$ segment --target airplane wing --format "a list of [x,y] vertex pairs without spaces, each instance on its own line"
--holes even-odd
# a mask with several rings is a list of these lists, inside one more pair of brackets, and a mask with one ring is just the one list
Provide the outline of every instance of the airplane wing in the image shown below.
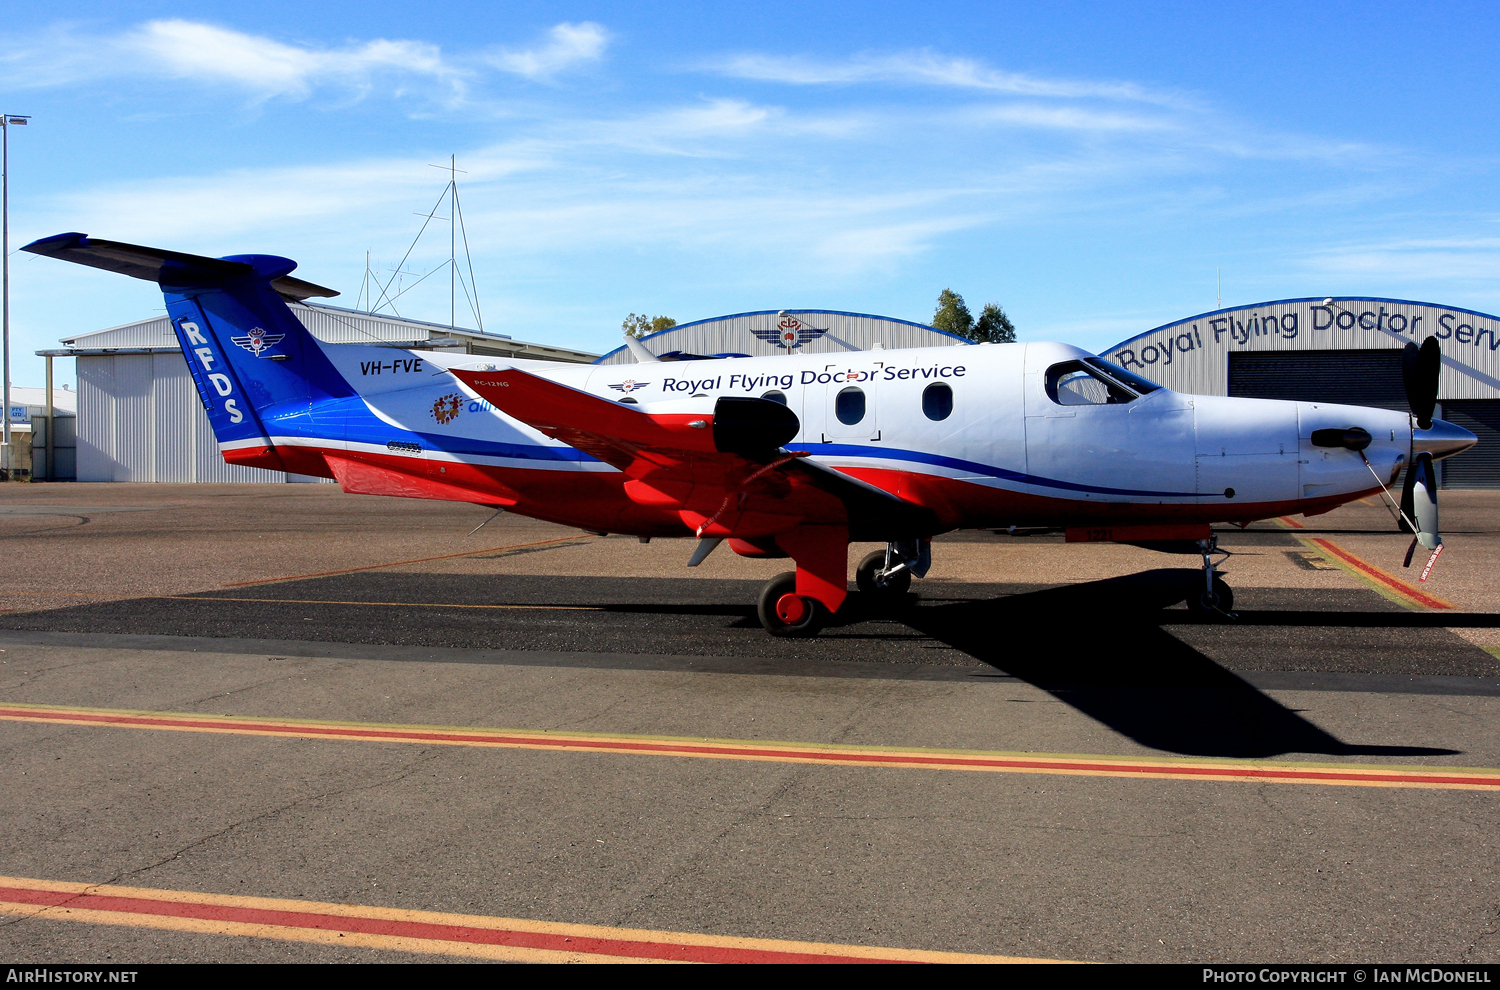
[[627,404],[608,400],[516,369],[489,371],[453,369],[451,373],[504,413],[623,471],[626,494],[636,502],[675,511],[701,536],[750,538],[769,536],[800,524],[841,524],[849,527],[851,540],[881,541],[930,535],[941,528],[931,510],[809,459],[806,453],[785,446],[801,429],[795,413],[781,404],[758,398],[719,397],[711,414],[646,412]]

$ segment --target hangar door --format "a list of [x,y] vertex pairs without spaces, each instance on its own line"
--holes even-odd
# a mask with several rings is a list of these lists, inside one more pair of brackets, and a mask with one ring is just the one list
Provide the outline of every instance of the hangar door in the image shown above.
[[[1407,407],[1401,371],[1402,350],[1396,349],[1371,350],[1259,352],[1230,353],[1228,369],[1229,395],[1236,396],[1363,405],[1406,411]],[[1441,403],[1437,415],[1467,429],[1479,437],[1479,446],[1442,463],[1442,486],[1454,488],[1500,488],[1500,400],[1455,400]]]
[[1235,396],[1372,406],[1405,411],[1407,407],[1401,369],[1402,351],[1398,349],[1371,350],[1254,352],[1230,353],[1228,369],[1228,395]]

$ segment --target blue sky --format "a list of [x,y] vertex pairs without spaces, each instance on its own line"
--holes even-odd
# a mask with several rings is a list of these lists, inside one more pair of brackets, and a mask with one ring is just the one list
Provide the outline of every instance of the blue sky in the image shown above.
[[[823,307],[926,320],[942,287],[1005,306],[1024,339],[1061,339],[1098,349],[1150,327],[1214,307],[1216,268],[1222,268],[1224,305],[1304,295],[1373,294],[1500,311],[1500,135],[1493,64],[1500,10],[1494,4],[580,3],[122,3],[76,7],[10,0],[0,67],[0,110],[35,117],[12,133],[12,247],[64,230],[212,255],[258,252],[296,257],[300,276],[341,290],[353,305],[369,250],[377,271],[392,271],[446,181],[431,165],[455,155],[486,329],[601,352],[618,344],[620,320],[632,310],[690,320],[752,309]],[[154,286],[23,254],[11,258],[16,383],[40,384],[42,362],[30,354],[65,335],[146,317],[162,309]],[[403,315],[447,322],[448,288],[440,275],[399,300]],[[447,260],[446,223],[405,264],[422,274]]]

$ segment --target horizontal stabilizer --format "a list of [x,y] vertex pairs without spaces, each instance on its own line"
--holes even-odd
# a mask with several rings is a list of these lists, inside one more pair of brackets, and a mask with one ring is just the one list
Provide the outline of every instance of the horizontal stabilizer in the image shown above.
[[339,292],[286,275],[297,266],[292,260],[268,255],[247,255],[218,259],[89,237],[83,233],[71,232],[41,239],[24,246],[21,250],[172,286],[215,285],[259,276],[267,279],[274,290],[285,298],[300,301],[313,297],[335,297]]

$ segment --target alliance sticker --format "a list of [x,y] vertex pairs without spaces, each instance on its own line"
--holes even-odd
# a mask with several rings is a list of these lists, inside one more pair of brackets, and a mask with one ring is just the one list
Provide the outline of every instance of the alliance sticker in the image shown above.
[[453,421],[462,411],[467,401],[465,397],[458,393],[450,393],[435,400],[430,412],[435,421],[445,425]]

